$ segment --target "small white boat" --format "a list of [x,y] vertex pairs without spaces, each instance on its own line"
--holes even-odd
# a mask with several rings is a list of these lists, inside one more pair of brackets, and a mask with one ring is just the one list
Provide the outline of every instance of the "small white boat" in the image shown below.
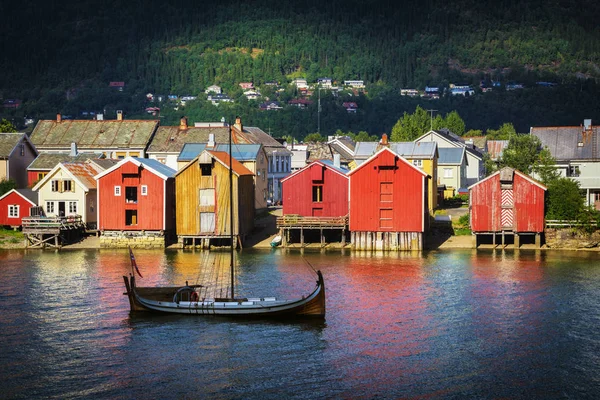
[[278,235],[274,237],[270,244],[272,246],[270,247],[275,247],[279,246],[282,242],[282,238],[281,235]]

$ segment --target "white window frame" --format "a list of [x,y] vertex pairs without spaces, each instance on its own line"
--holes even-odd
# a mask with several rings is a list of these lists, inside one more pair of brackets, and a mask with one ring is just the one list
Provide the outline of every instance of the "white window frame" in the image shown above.
[[77,201],[69,201],[68,204],[68,209],[69,214],[77,214]]
[[54,192],[60,192],[61,186],[61,181],[59,180],[52,180],[51,183],[51,191]]
[[444,168],[444,178],[453,178],[453,169],[451,168]]
[[8,208],[8,217],[11,218],[19,218],[20,212],[20,206],[18,205],[9,205]]
[[413,165],[417,167],[422,168],[423,164],[421,159],[416,159],[414,160],[413,161]]
[[48,214],[54,214],[55,212],[55,202],[53,201],[46,201],[45,207],[47,215]]
[[119,186],[114,186],[114,196],[121,196],[121,187]]
[[147,196],[148,194],[148,189],[147,185],[141,185],[141,195],[143,196]]

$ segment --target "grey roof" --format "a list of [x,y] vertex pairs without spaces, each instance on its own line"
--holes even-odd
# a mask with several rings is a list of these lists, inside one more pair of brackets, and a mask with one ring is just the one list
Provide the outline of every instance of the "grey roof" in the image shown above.
[[[340,154],[342,160],[346,160],[351,161],[354,157],[354,155],[350,153],[342,146],[334,142],[330,142],[329,145],[333,153],[336,154],[334,153]],[[354,146],[351,147],[354,148]]]
[[326,143],[318,142],[312,142],[307,144],[307,151],[308,155],[307,160],[309,162],[313,161],[329,159],[333,159],[333,157],[330,146]]
[[465,147],[458,147],[456,148],[439,148],[438,150],[439,154],[438,165],[458,165],[462,164],[465,154]]
[[261,129],[256,127],[244,127],[244,132],[251,142],[255,144],[262,144],[265,149],[269,152],[276,150],[280,153],[287,151],[291,157],[291,151],[287,150],[286,147]]
[[32,203],[37,204],[38,200],[38,193],[29,188],[20,188],[14,190],[19,193],[24,197],[32,202]]
[[558,161],[594,159],[599,158],[600,152],[600,143],[593,144],[596,142],[593,138],[598,136],[600,127],[592,126],[590,130],[584,134],[584,129],[580,126],[572,126],[568,127],[532,127],[530,133],[539,138],[543,146],[548,148],[552,156]]
[[[389,145],[390,150],[405,158],[420,158],[425,159],[432,158],[435,156],[437,148],[437,143],[433,142],[390,142]],[[355,159],[365,159],[374,154],[382,148],[379,142],[357,142],[355,149]]]
[[174,178],[177,171],[171,168],[157,160],[145,158],[132,157],[143,165],[147,166],[157,172],[169,178]]
[[345,175],[346,174],[350,171],[349,169],[342,167],[336,167],[333,162],[334,161],[328,160],[320,160],[318,161],[337,171]]
[[[239,161],[249,161],[257,159],[261,146],[260,144],[232,144],[232,156]],[[192,160],[200,154],[206,147],[206,143],[186,143],[183,148],[177,160],[179,161],[188,162]],[[229,144],[217,144],[213,150],[229,153]]]

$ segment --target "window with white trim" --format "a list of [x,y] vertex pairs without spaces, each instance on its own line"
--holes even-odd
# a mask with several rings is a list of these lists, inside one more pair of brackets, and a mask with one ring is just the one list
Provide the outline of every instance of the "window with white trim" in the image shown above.
[[46,201],[46,213],[49,214],[54,214],[55,212],[54,202],[52,201]]
[[148,188],[147,185],[141,185],[141,195],[143,196],[147,196],[148,192]]
[[121,187],[119,186],[114,186],[114,195],[117,196],[121,196]]
[[420,159],[416,159],[414,160],[413,161],[413,165],[417,167],[422,168],[422,160]]
[[451,168],[444,168],[444,178],[452,178],[453,176],[453,172]]
[[62,191],[65,192],[74,192],[74,185],[72,180],[66,180],[62,181],[63,186]]
[[75,201],[70,201],[68,202],[69,212],[71,214],[76,214],[77,212],[77,202]]
[[8,217],[11,218],[18,218],[19,216],[19,205],[9,205],[8,208]]
[[52,180],[51,183],[52,187],[51,191],[54,192],[59,192],[60,190],[60,181],[58,180]]

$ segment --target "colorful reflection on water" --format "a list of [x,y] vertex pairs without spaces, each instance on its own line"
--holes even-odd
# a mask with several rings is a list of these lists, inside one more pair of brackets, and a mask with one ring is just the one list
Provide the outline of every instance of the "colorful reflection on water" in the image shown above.
[[[265,252],[243,250],[236,261],[236,290],[240,295],[297,298],[313,290],[316,278],[312,268],[324,271],[328,305],[326,322],[279,323],[179,316],[130,316],[121,276],[131,271],[127,251],[115,250],[45,252],[37,251],[0,251],[0,339],[2,397],[11,398],[363,398],[593,398],[600,390],[600,334],[600,267],[598,253],[519,251],[467,251],[412,253],[299,252],[279,249]],[[137,283],[143,285],[195,283],[206,285],[207,296],[218,292],[216,281],[229,285],[229,257],[228,252],[138,250],[135,255],[143,276]]]

